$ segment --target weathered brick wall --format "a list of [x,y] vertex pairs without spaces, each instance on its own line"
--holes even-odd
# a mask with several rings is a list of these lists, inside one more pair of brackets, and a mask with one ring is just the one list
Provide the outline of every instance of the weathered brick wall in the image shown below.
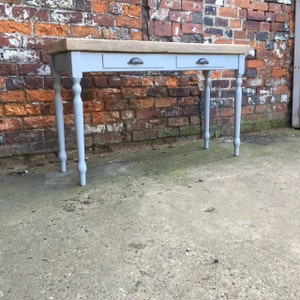
[[[294,17],[294,5],[287,0],[282,3],[269,1],[229,0],[206,0],[201,1],[169,0],[96,0],[92,1],[76,0],[1,0],[0,8],[0,157],[12,155],[56,151],[57,147],[52,84],[49,67],[49,57],[42,54],[41,45],[58,38],[67,37],[172,41],[176,42],[249,43],[253,49],[247,59],[243,87],[242,131],[246,131],[283,125],[288,118],[291,87]],[[113,144],[143,142],[154,140],[166,141],[182,136],[199,135],[202,118],[198,108],[199,93],[203,88],[202,75],[195,72],[144,72],[142,76],[138,73],[129,73],[103,74],[97,73],[85,74],[82,81],[87,145],[93,147]],[[223,134],[232,133],[234,85],[234,71],[214,71],[212,77],[211,130]],[[62,80],[65,105],[65,117],[68,147],[75,148],[74,137],[71,79],[65,73]]]

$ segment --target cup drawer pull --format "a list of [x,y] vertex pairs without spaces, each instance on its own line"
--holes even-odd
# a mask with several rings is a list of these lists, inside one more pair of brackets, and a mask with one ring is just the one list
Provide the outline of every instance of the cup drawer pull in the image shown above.
[[205,58],[199,58],[196,62],[196,64],[201,65],[209,64],[209,61]]
[[141,59],[137,57],[134,57],[130,59],[127,64],[132,65],[139,65],[144,64],[144,63]]

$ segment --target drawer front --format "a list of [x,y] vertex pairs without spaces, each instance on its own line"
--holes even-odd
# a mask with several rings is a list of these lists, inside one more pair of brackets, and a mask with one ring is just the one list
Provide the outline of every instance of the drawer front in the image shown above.
[[198,54],[200,55],[178,55],[176,58],[176,64],[178,69],[184,69],[188,68],[195,69],[203,69],[201,70],[209,69],[207,70],[214,69],[233,69],[237,68],[238,64],[238,60],[237,56],[229,55],[204,55]]
[[118,70],[154,70],[158,69],[162,70],[167,69],[170,67],[175,67],[175,58],[171,56],[165,55],[162,54],[158,56],[154,54],[141,54],[135,53],[119,54],[113,53],[115,54],[111,54],[103,54],[103,69]]

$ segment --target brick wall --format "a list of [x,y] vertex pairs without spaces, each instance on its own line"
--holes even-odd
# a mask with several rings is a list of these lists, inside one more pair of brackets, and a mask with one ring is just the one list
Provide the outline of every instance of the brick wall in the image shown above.
[[[247,58],[243,87],[242,132],[284,125],[289,117],[289,107],[291,100],[291,86],[294,19],[294,5],[287,0],[283,2],[238,0],[205,0],[201,1],[169,0],[96,0],[92,1],[76,0],[0,0],[0,158],[12,155],[57,151],[57,146],[52,85],[49,67],[49,57],[42,54],[41,45],[63,37],[71,37],[138,40],[152,40],[182,42],[236,43],[252,45],[253,50]],[[85,118],[86,144],[91,147],[100,147],[114,144],[146,142],[156,140],[166,142],[182,136],[199,135],[201,131],[198,125],[202,123],[203,103],[200,99],[200,115],[198,102],[203,86],[202,75],[195,72],[144,72],[142,76],[138,73],[123,73],[107,74],[99,73],[85,74],[82,81]],[[233,118],[234,76],[232,71],[214,71],[212,77],[211,130],[220,134],[232,134]],[[66,128],[68,148],[74,148],[74,136],[71,79],[66,74],[62,78]]]

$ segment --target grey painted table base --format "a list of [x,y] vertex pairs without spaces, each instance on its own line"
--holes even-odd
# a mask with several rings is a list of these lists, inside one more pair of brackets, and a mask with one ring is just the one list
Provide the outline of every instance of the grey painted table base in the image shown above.
[[210,136],[209,131],[210,107],[210,79],[211,71],[229,69],[236,71],[236,80],[234,124],[234,155],[239,157],[242,90],[242,76],[244,72],[245,54],[251,49],[246,45],[218,45],[150,42],[132,41],[86,40],[80,39],[66,39],[43,46],[46,54],[51,54],[51,70],[54,81],[55,99],[55,108],[57,124],[59,147],[59,156],[62,172],[66,172],[66,162],[67,158],[65,146],[63,103],[61,91],[61,72],[68,72],[72,78],[73,84],[72,88],[74,97],[73,101],[78,157],[78,168],[81,186],[86,186],[86,173],[84,133],[83,105],[81,95],[82,89],[80,83],[83,72],[159,71],[186,70],[195,70],[204,71],[205,81],[205,117],[204,140],[204,148],[208,149]]

